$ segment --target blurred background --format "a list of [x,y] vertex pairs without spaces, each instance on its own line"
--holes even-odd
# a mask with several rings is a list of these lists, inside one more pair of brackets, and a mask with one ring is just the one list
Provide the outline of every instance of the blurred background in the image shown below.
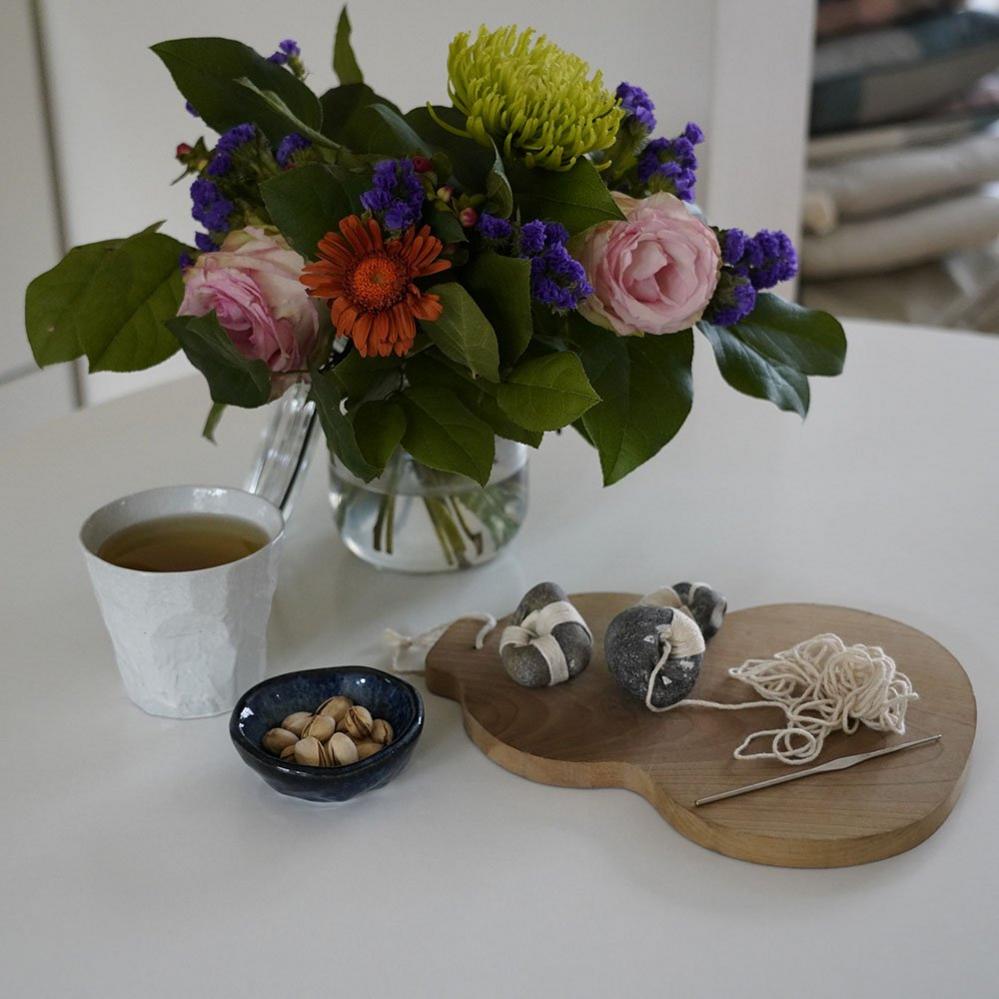
[[[726,226],[784,228],[801,247],[801,280],[782,293],[844,316],[997,332],[999,319],[999,0],[622,0],[602,5],[566,0],[466,0],[462,3],[351,0],[354,47],[369,82],[404,108],[445,97],[447,41],[459,30],[510,22],[534,26],[602,70],[611,88],[623,79],[646,88],[656,102],[661,132],[671,135],[693,119],[706,131],[696,197],[712,221]],[[288,0],[278,5],[232,0],[3,0],[0,30],[7,44],[0,71],[8,118],[0,188],[4,267],[0,268],[0,416],[8,433],[190,371],[182,355],[142,375],[87,374],[83,367],[36,371],[23,333],[24,286],[75,244],[129,234],[163,218],[165,231],[188,242],[193,236],[186,182],[170,186],[180,170],[172,155],[177,144],[202,134],[149,45],[160,40],[195,35],[233,36],[267,53],[284,37],[296,37],[319,92],[333,83],[329,51],[339,3],[332,0]]]

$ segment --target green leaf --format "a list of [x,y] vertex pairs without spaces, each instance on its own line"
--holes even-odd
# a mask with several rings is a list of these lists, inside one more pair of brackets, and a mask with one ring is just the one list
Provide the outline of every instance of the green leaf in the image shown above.
[[330,372],[321,374],[314,371],[309,398],[316,403],[316,410],[327,441],[328,448],[354,475],[366,482],[376,477],[380,471],[366,459],[358,443],[352,421],[342,408],[345,398],[339,384]]
[[809,309],[787,301],[773,294],[761,293],[754,310],[742,321],[729,328],[732,334],[758,354],[776,364],[794,369],[803,374],[834,376],[842,372],[847,347],[845,334],[839,322],[828,313]]
[[342,397],[350,403],[362,401],[365,397],[379,389],[387,380],[395,383],[395,387],[399,387],[402,381],[401,372],[404,360],[393,355],[388,357],[362,357],[355,349],[334,366],[328,373],[329,377],[337,386]]
[[573,341],[580,351],[585,369],[602,402],[583,414],[580,431],[599,451],[604,483],[609,486],[652,457],[675,436],[690,412],[692,401],[691,363],[693,354],[693,339],[690,331],[661,336],[621,337],[592,325],[575,315],[571,324]]
[[77,311],[97,273],[105,261],[122,243],[120,238],[74,247],[56,266],[35,278],[28,286],[25,297],[25,321],[28,339],[35,360],[39,367],[72,360],[82,355],[84,351],[77,329]]
[[444,243],[454,243],[467,242],[467,236],[464,228],[458,219],[452,212],[431,208],[427,215],[432,232]]
[[430,157],[431,151],[420,137],[400,114],[385,104],[376,103],[359,107],[350,117],[343,128],[343,142],[356,152],[398,157],[403,157],[420,154]]
[[511,419],[530,430],[542,431],[555,430],[570,424],[601,400],[587,379],[581,361],[574,353],[563,352],[543,355],[523,362],[516,367],[507,381],[498,387],[497,400],[501,409]]
[[520,358],[530,341],[533,333],[530,282],[530,262],[524,259],[503,256],[492,251],[485,251],[473,257],[461,272],[461,279],[495,329],[503,361],[511,365]]
[[352,48],[350,40],[351,26],[345,4],[341,10],[336,29],[332,57],[332,66],[340,83],[344,85],[363,83],[363,75]]
[[509,167],[508,172],[514,194],[524,219],[539,218],[561,222],[572,236],[600,222],[624,218],[596,168],[587,159],[579,159],[569,171],[561,172],[530,168],[518,163]]
[[175,316],[182,297],[183,285],[177,257],[187,249],[183,244],[165,235],[147,230],[125,240],[104,258],[76,305],[75,328],[82,347],[88,358],[90,371],[132,371],[152,367],[174,354],[180,345],[164,326],[164,321]]
[[473,374],[493,382],[499,381],[499,353],[495,331],[470,294],[457,282],[433,285],[428,291],[439,296],[444,310],[436,321],[420,320],[419,324],[438,348],[449,358],[468,367]]
[[479,380],[474,381],[468,377],[466,369],[449,364],[435,351],[427,351],[407,361],[406,370],[407,379],[412,386],[426,385],[444,387],[455,393],[463,404],[475,415],[489,425],[498,436],[537,448],[544,437],[541,432],[528,430],[511,420],[500,408],[495,396],[498,386]]
[[182,94],[191,102],[207,125],[219,132],[246,121],[255,122],[273,144],[291,131],[287,117],[260,96],[238,82],[242,78],[249,80],[261,91],[269,91],[276,95],[294,117],[310,129],[318,129],[321,122],[321,111],[318,100],[307,86],[284,68],[272,63],[242,43],[222,38],[188,38],[162,42],[151,47],[166,66]]
[[739,326],[728,328],[701,321],[699,325],[712,346],[718,366],[725,380],[734,388],[750,396],[769,400],[783,410],[797,412],[803,419],[807,414],[810,402],[810,392],[807,377],[791,366],[773,361],[739,337]]
[[[294,112],[276,92],[259,87],[254,81],[246,77],[239,77],[235,82],[256,97],[262,107],[268,109],[284,126],[278,126],[285,134],[295,132],[310,140],[316,145],[338,151],[340,161],[346,159],[355,160],[354,155],[314,127],[297,117]],[[276,145],[279,140],[271,139],[272,143]]]
[[332,88],[320,96],[320,103],[323,111],[322,130],[324,134],[338,142],[344,142],[343,129],[352,114],[362,107],[378,103],[385,105],[398,113],[399,109],[392,102],[377,94],[369,85],[362,83],[355,83]]
[[406,411],[407,427],[402,443],[404,447],[417,460],[434,469],[464,475],[485,486],[491,473],[494,454],[495,437],[491,428],[467,409],[454,394],[445,389],[427,386],[411,386],[400,397]]
[[470,191],[486,191],[485,211],[507,218],[513,211],[513,193],[500,156],[494,142],[485,147],[470,137],[456,135],[441,126],[435,118],[456,129],[465,129],[466,117],[453,107],[434,106],[433,114],[425,105],[412,110],[405,115],[406,121],[434,151],[443,152],[450,161],[454,177],[462,187]]
[[486,176],[486,201],[484,207],[491,213],[504,218],[508,217],[512,214],[514,206],[514,199],[512,187],[505,170],[502,159],[494,142],[492,146],[493,161]]
[[354,430],[358,446],[366,461],[381,473],[401,442],[406,429],[406,418],[402,407],[393,400],[378,400],[363,403],[353,415]]
[[308,260],[316,260],[318,243],[327,232],[337,232],[339,220],[352,213],[350,198],[342,185],[327,166],[311,163],[282,172],[260,184],[260,191],[271,218],[293,246]]
[[213,402],[206,419],[202,433],[203,437],[213,443],[217,443],[215,437],[215,431],[227,407],[224,403]]
[[245,408],[254,408],[269,402],[271,389],[271,374],[263,360],[247,358],[236,348],[213,312],[202,316],[178,316],[168,321],[167,325],[181,345],[190,362],[206,377],[213,402],[234,405]]

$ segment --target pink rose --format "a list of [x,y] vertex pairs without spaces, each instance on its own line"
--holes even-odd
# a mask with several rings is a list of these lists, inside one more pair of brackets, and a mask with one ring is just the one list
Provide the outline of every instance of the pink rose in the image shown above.
[[263,360],[274,373],[305,369],[318,335],[318,313],[299,277],[305,262],[275,229],[248,226],[228,234],[219,250],[203,254],[184,272],[185,294],[177,314],[199,316],[214,310],[220,324],[239,351],[248,358]]
[[625,220],[602,223],[584,232],[573,246],[574,255],[581,261],[594,292],[577,307],[587,320],[622,335],[640,333],[665,334],[687,329],[701,317],[715,290],[721,265],[720,247],[714,231],[692,214],[681,200],[667,193],[657,193],[639,200],[614,191],[612,196],[625,215]]

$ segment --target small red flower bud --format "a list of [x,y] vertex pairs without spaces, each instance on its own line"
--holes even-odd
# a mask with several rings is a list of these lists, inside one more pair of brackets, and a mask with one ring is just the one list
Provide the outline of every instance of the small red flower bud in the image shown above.
[[181,159],[192,153],[192,147],[188,144],[183,142],[177,145],[175,154],[177,159]]
[[465,207],[459,214],[459,219],[463,227],[470,228],[474,226],[478,219],[478,212],[473,207]]
[[426,173],[432,171],[433,165],[430,159],[421,155],[412,156],[413,167],[417,173]]

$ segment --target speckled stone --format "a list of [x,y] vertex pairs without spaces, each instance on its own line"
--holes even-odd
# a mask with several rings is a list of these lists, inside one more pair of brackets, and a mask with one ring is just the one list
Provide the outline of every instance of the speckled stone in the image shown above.
[[687,582],[680,582],[673,585],[674,590],[684,606],[688,608],[692,616],[700,628],[706,643],[721,629],[727,609],[727,602],[723,595],[706,584],[698,584]]
[[[650,676],[661,654],[659,629],[670,624],[675,613],[683,613],[666,607],[637,605],[620,612],[609,625],[604,638],[604,655],[609,670],[624,689],[644,702],[646,698]],[[698,676],[703,656],[699,654],[686,658],[668,659],[657,680],[651,699],[653,705],[660,708],[676,703],[689,695]]]
[[[548,686],[550,682],[550,672],[546,661],[538,650],[530,646],[518,647],[506,646],[500,656],[507,673],[517,683],[526,687],[539,687]],[[570,680],[582,672],[589,663],[592,651],[592,640],[584,627],[574,621],[556,625],[552,633],[565,655]],[[543,582],[534,586],[524,595],[512,617],[512,624],[520,625],[529,614],[552,603],[569,600],[566,593],[557,583]]]

